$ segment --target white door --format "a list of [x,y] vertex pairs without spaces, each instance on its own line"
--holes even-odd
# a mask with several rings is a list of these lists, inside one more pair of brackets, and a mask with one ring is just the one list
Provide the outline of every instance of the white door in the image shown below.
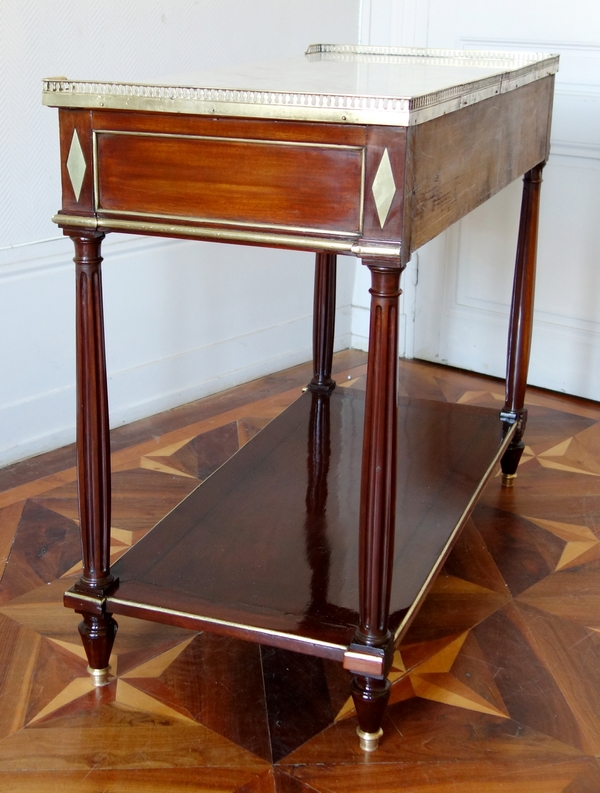
[[[600,400],[600,2],[596,0],[505,0],[501,3],[484,0],[364,0],[362,26],[363,41],[410,46],[560,53],[561,63],[556,85],[551,155],[543,174],[535,322],[529,383]],[[504,375],[508,307],[510,299],[521,190],[521,182],[516,182],[415,254],[405,281],[406,355],[495,375]]]

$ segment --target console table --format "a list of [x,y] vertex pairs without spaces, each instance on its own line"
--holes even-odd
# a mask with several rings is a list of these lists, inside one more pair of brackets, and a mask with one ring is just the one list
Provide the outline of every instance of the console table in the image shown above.
[[[523,446],[524,398],[531,336],[538,211],[542,167],[547,159],[556,56],[314,44],[303,57],[143,85],[49,78],[44,81],[43,103],[59,108],[63,207],[53,219],[74,242],[77,285],[77,398],[79,499],[84,573],[65,595],[65,604],[84,616],[79,628],[95,684],[106,685],[118,614],[221,633],[339,661],[351,672],[361,745],[367,752],[377,748],[390,686],[387,676],[395,645],[402,638],[499,460],[505,486],[512,485]],[[109,562],[111,479],[101,280],[101,240],[111,231],[315,251],[314,376],[298,400],[198,488],[111,568]],[[524,173],[524,187],[509,332],[506,401],[502,411],[397,397],[399,279],[411,253]],[[335,388],[331,370],[334,329],[336,255],[360,257],[372,275],[367,392]]]

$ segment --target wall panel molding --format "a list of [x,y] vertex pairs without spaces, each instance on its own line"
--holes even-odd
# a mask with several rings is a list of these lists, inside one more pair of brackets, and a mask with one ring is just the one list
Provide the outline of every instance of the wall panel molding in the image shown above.
[[[257,331],[117,372],[109,372],[109,391],[111,402],[110,420],[111,428],[148,416],[306,361],[311,357],[312,316],[298,317],[285,324],[261,329]],[[75,385],[71,384],[24,397],[9,403],[0,404],[0,424],[3,428],[0,450],[0,466],[72,443],[75,438]],[[336,316],[338,331],[335,340],[335,351],[350,347],[350,305],[339,307]],[[240,346],[250,351],[241,367],[239,359]]]
[[[577,143],[572,141],[552,140],[551,149],[551,157],[557,157],[574,158],[586,160],[600,161],[600,144]],[[590,167],[589,163],[586,163],[584,167]],[[572,163],[568,162],[564,165],[572,165]]]

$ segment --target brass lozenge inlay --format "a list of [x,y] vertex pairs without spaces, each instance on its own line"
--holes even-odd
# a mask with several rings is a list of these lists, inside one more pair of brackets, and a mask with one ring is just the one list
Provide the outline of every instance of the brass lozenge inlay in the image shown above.
[[372,186],[372,190],[381,227],[384,227],[396,190],[388,149],[385,148]]
[[72,139],[66,164],[73,190],[75,195],[76,201],[79,201],[81,190],[87,166],[79,138],[76,129],[74,129]]

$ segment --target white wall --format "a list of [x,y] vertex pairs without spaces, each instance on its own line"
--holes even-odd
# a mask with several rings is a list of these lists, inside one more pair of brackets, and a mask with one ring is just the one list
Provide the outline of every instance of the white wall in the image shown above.
[[[41,77],[56,75],[85,78],[145,80],[168,74],[302,53],[310,42],[358,40],[360,0],[141,0],[92,2],[88,0],[1,0],[0,9],[0,371],[0,466],[69,443],[74,439],[74,289],[71,245],[50,222],[60,203],[57,113],[41,105]],[[310,358],[313,266],[311,254],[111,235],[103,246],[107,354],[112,426],[139,418]],[[349,346],[354,259],[340,257],[336,350]]]
[[[506,0],[502,3],[488,0],[364,0],[362,32],[383,43],[448,48],[545,51],[561,54],[561,67],[557,76],[550,160],[545,168],[542,192],[535,323],[529,383],[598,400],[600,396],[600,239],[597,220],[600,215],[600,3],[596,0]],[[518,181],[416,253],[404,285],[408,292],[405,306],[408,346],[414,337],[414,356],[495,375],[503,375],[508,315],[521,189]]]

